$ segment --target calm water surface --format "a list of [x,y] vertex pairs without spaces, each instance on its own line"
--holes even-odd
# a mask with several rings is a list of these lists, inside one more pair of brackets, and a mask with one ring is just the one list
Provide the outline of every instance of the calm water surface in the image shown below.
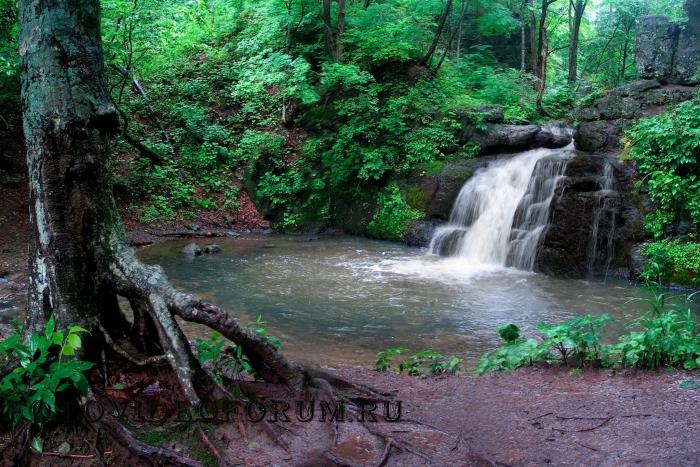
[[[528,333],[540,322],[558,322],[583,313],[609,313],[620,323],[639,315],[645,304],[638,301],[629,302],[629,298],[646,296],[644,291],[625,282],[595,282],[559,279],[495,266],[471,267],[458,258],[446,258],[426,255],[425,251],[397,244],[354,237],[329,237],[307,242],[303,237],[263,236],[197,241],[202,246],[215,242],[222,247],[222,253],[191,258],[181,253],[181,248],[192,240],[174,241],[152,246],[140,251],[140,257],[147,262],[160,264],[174,283],[222,306],[245,323],[262,314],[269,332],[282,340],[284,352],[301,361],[369,365],[378,351],[398,346],[416,350],[427,348],[460,356],[471,363],[482,353],[500,345],[496,329],[501,324],[515,323]],[[184,326],[190,336],[209,337],[209,330],[188,323]]]

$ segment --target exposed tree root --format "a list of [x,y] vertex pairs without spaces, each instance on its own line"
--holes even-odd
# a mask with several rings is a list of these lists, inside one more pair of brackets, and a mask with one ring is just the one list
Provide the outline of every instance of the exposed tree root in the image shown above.
[[141,465],[164,466],[200,467],[201,464],[188,458],[181,456],[170,450],[149,445],[142,442],[135,438],[133,434],[110,415],[106,414],[99,422],[99,427],[114,441],[129,451],[129,453],[138,459]]
[[26,454],[29,450],[29,446],[31,438],[31,427],[27,425],[17,430],[17,431],[7,444],[0,450],[0,466],[23,466],[29,464],[29,460]]

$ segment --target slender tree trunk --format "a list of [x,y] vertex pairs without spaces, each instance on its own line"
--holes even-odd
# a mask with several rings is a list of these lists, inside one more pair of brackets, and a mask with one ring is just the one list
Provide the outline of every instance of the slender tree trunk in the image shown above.
[[342,44],[342,38],[345,28],[345,0],[337,0],[337,7],[338,9],[336,22],[336,26],[333,26],[331,16],[331,0],[322,0],[322,20],[324,24],[324,28],[326,47],[329,53],[335,61],[341,61],[343,49]]
[[619,79],[620,81],[624,81],[627,66],[628,48],[628,39],[627,36],[623,42],[622,53],[622,59],[621,66],[619,74]]
[[457,23],[454,28],[449,38],[448,42],[434,71],[436,73],[438,72],[442,65],[456,36],[460,33],[461,29],[461,25],[464,19],[466,11],[466,2],[462,1],[460,12]]
[[430,47],[425,56],[421,60],[419,64],[427,67],[430,63],[436,50],[443,32],[446,22],[452,7],[453,0],[448,0],[442,12],[438,21],[438,26],[432,42]]
[[571,29],[569,53],[568,81],[571,83],[576,82],[578,69],[578,50],[581,24],[587,3],[587,0],[575,0],[577,2],[574,4],[574,0],[569,0],[570,2],[570,6],[573,5],[573,16],[571,24]]
[[520,69],[521,73],[524,73],[526,69],[526,27],[525,18],[526,6],[526,2],[527,1],[523,0],[521,4],[520,19],[520,29],[521,35],[520,39],[521,53],[521,64]]
[[530,47],[530,67],[533,73],[533,74],[537,75],[536,68],[537,70],[537,52],[537,39],[536,35],[537,27],[536,19],[534,13],[531,13],[530,18],[530,41],[529,39]]
[[548,48],[548,40],[547,31],[545,30],[541,36],[542,40],[542,47],[541,68],[539,71],[540,77],[538,87],[538,91],[536,101],[536,107],[538,111],[542,114],[545,112],[542,106],[542,102],[546,87],[547,69],[549,53]]

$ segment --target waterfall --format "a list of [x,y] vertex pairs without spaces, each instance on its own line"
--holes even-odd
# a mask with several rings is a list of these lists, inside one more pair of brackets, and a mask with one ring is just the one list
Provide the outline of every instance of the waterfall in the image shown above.
[[[599,246],[605,246],[605,255],[603,271],[606,277],[614,256],[614,239],[617,209],[615,185],[615,181],[612,164],[605,163],[600,182],[601,189],[595,193],[591,231],[587,253],[588,260],[587,267],[589,276],[595,272],[595,266],[599,253]],[[609,227],[604,238],[601,237],[600,226],[601,222],[607,214],[609,218]]]
[[447,225],[436,230],[431,241],[430,249],[433,254],[456,256],[468,264],[481,265],[511,266],[521,269],[532,270],[540,237],[547,225],[550,204],[555,192],[557,182],[564,172],[568,153],[562,150],[538,149],[525,152],[505,160],[497,160],[471,177],[462,188],[454,205]]

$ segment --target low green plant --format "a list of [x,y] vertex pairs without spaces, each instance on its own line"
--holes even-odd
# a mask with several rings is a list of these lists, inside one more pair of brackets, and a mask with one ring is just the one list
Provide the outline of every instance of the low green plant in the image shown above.
[[[460,370],[462,366],[462,359],[455,356],[449,357],[428,349],[406,356],[398,365],[397,369],[398,373],[405,373],[411,376],[434,376],[442,374],[453,374]],[[387,371],[392,367],[394,357],[410,352],[403,348],[390,348],[377,354],[377,356],[374,367],[376,371],[383,372]]]
[[88,383],[84,373],[92,367],[92,363],[75,358],[76,353],[82,346],[81,334],[88,331],[78,326],[69,327],[66,331],[56,330],[56,322],[53,315],[48,321],[43,332],[34,332],[27,338],[23,340],[21,327],[12,335],[0,343],[0,359],[7,362],[18,361],[19,365],[0,381],[0,406],[4,415],[9,418],[13,427],[24,423],[43,424],[54,418],[59,410],[56,406],[56,395],[73,388],[82,396],[87,395]]
[[[243,355],[242,347],[231,343],[227,340],[218,332],[213,332],[211,336],[205,340],[198,338],[195,339],[195,347],[197,351],[197,358],[200,364],[206,367],[210,370],[218,384],[222,384],[225,374],[239,374],[243,372],[255,376],[255,371],[247,357]],[[281,346],[279,339],[268,335],[266,329],[261,325],[266,324],[259,315],[252,324],[257,334],[268,339],[275,348],[279,349]]]
[[535,339],[523,339],[520,335],[520,330],[515,324],[508,324],[498,328],[498,332],[504,344],[495,351],[487,353],[480,359],[476,367],[475,371],[479,374],[490,371],[495,371],[510,370],[527,365],[531,365],[536,361],[541,359],[540,351],[538,343]]
[[693,317],[690,304],[694,294],[687,296],[683,304],[673,303],[668,303],[667,294],[655,291],[651,299],[646,300],[650,305],[648,310],[644,315],[630,323],[630,327],[639,329],[620,336],[618,343],[608,347],[611,362],[627,367],[633,366],[648,369],[654,369],[666,366],[681,366],[686,369],[692,369],[700,367],[700,338],[698,325]]
[[692,314],[691,302],[694,295],[687,296],[681,305],[668,299],[667,295],[652,288],[652,298],[646,299],[648,311],[628,325],[634,330],[619,336],[617,342],[610,344],[601,344],[602,329],[612,320],[608,315],[593,316],[589,314],[555,325],[538,324],[541,335],[538,340],[521,338],[517,326],[511,324],[498,329],[504,343],[500,348],[483,356],[476,367],[476,373],[503,370],[511,370],[538,362],[555,362],[580,368],[597,362],[606,367],[636,367],[646,369],[654,369],[666,366],[693,369],[700,367],[700,338],[698,325]]
[[568,364],[573,356],[580,367],[581,366],[601,358],[600,347],[601,331],[607,323],[612,321],[611,317],[605,314],[595,317],[588,313],[587,315],[569,320],[562,324],[551,326],[541,322],[536,328],[543,334],[544,340],[538,345],[542,349],[546,349],[547,356],[554,350],[564,364]]
[[250,374],[254,374],[254,370],[250,363],[242,354],[242,350],[240,346],[233,346],[225,351],[224,348],[229,343],[219,333],[215,332],[206,340],[195,338],[195,345],[197,352],[197,359],[202,366],[209,368],[214,377],[215,381],[219,384],[223,384],[223,376],[228,372],[235,374],[243,372]]

